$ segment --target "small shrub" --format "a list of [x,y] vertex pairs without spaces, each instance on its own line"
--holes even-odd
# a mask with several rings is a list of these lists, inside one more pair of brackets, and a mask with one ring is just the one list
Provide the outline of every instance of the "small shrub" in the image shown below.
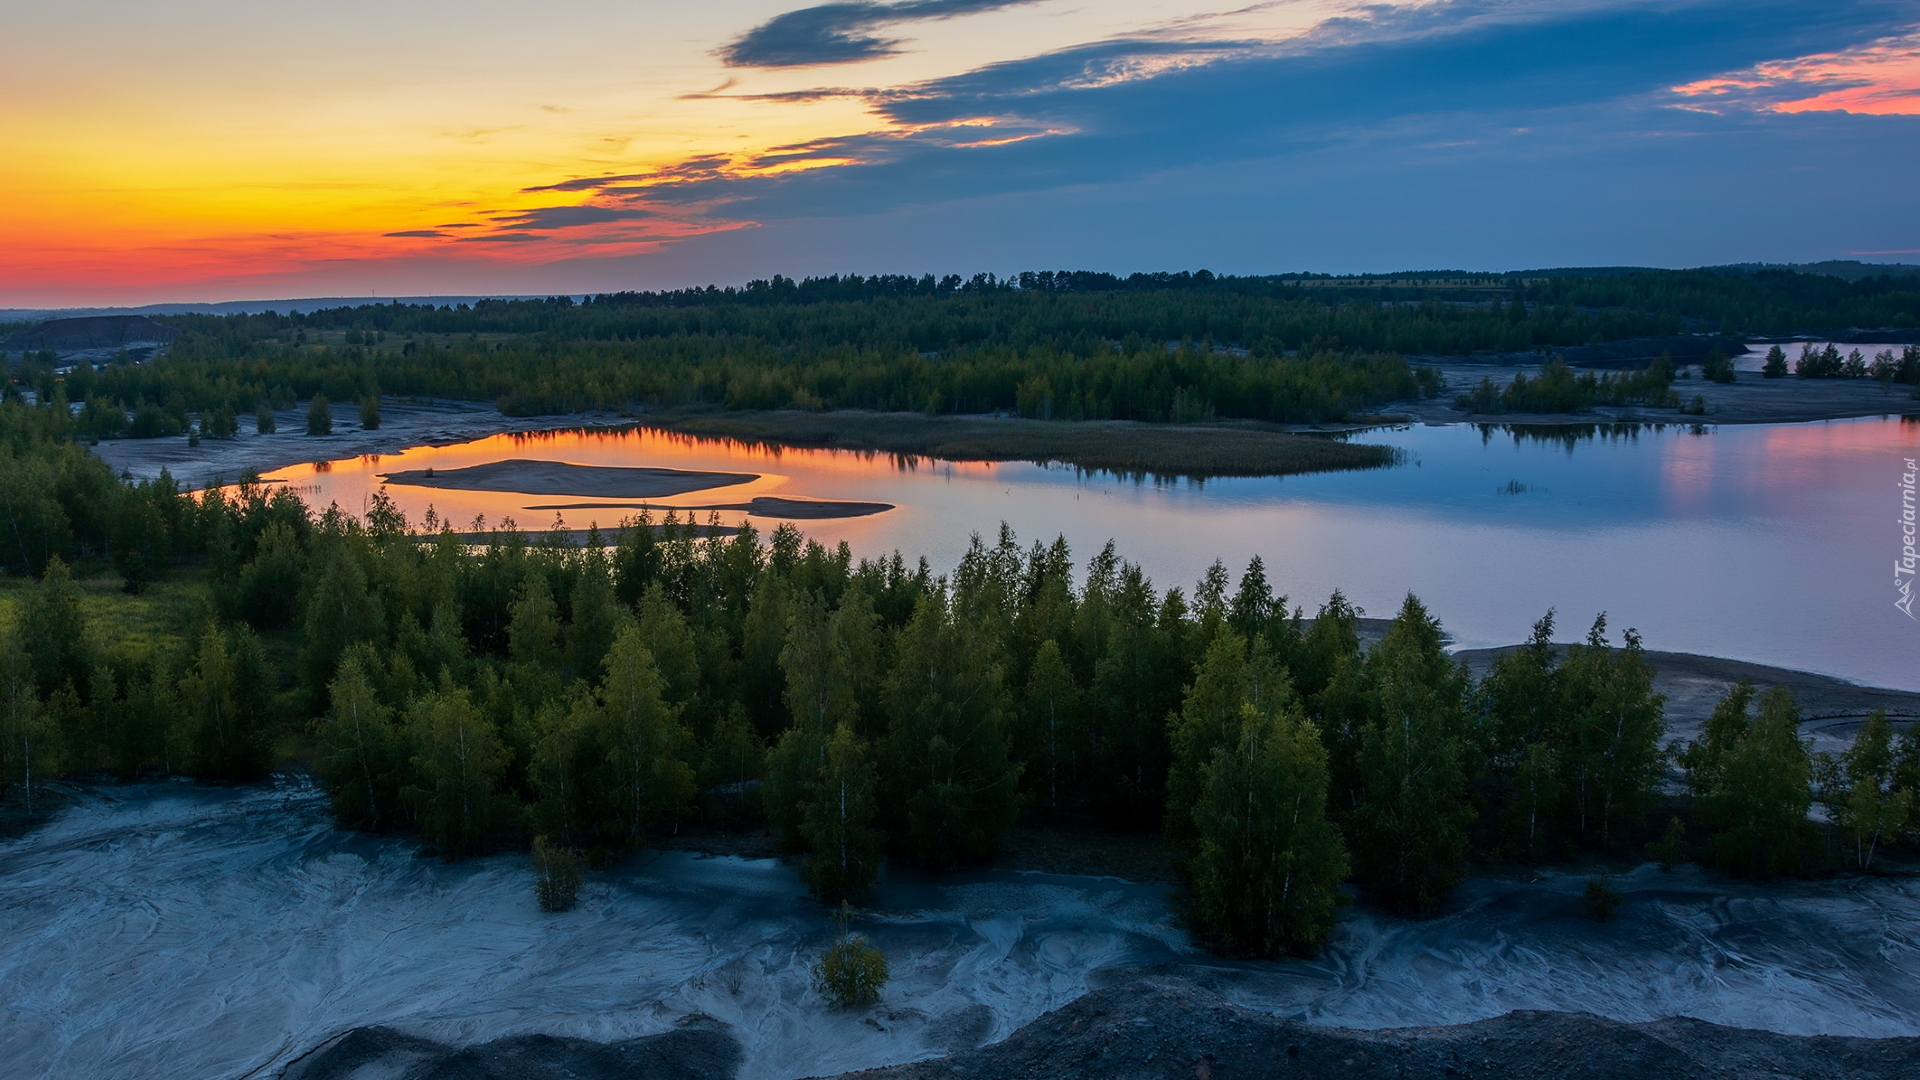
[[1621,895],[1613,885],[1608,874],[1588,877],[1583,898],[1583,913],[1585,917],[1597,922],[1607,922],[1613,919],[1622,901]]
[[889,977],[889,969],[884,953],[861,936],[848,932],[850,909],[843,903],[839,919],[842,935],[822,953],[812,970],[816,991],[840,1008],[860,1007],[877,1002]]
[[324,394],[316,394],[311,401],[307,416],[307,434],[311,436],[328,435],[332,433],[332,417],[330,403]]
[[1685,826],[1679,817],[1673,817],[1661,839],[1647,844],[1647,851],[1659,864],[1663,872],[1670,872],[1685,857]]
[[1702,373],[1704,377],[1718,383],[1732,383],[1736,380],[1734,363],[1716,346],[1708,352],[1702,363]]
[[359,406],[360,424],[364,430],[377,430],[381,425],[381,418],[378,397],[370,396],[362,399]]
[[256,430],[259,435],[274,434],[277,428],[275,416],[271,406],[263,404],[256,413]]
[[535,837],[531,856],[535,875],[535,893],[541,910],[549,912],[561,912],[570,910],[576,906],[582,880],[580,855],[569,849],[549,845],[545,837]]

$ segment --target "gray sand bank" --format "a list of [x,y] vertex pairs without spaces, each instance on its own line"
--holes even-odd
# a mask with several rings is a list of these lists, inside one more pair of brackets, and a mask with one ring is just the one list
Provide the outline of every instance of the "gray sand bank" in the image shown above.
[[682,514],[713,511],[742,511],[754,516],[777,519],[802,520],[823,520],[867,516],[895,509],[893,504],[876,502],[800,499],[772,496],[759,496],[746,502],[689,506],[671,506],[640,503],[619,503],[593,502],[531,505],[522,508],[529,511],[554,511],[616,509],[634,513],[644,510],[658,512],[672,511]]
[[757,474],[679,470],[664,468],[589,466],[570,463],[514,458],[457,469],[404,470],[381,475],[386,484],[449,489],[507,492],[538,495],[563,495],[636,498],[654,498],[746,483],[759,478]]

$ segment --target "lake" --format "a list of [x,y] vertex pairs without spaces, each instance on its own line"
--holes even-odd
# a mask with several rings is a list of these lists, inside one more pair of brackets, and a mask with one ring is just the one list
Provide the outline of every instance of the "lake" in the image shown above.
[[[1081,566],[1110,539],[1160,585],[1190,587],[1215,558],[1237,571],[1257,553],[1275,586],[1310,612],[1337,587],[1372,615],[1391,616],[1408,590],[1426,600],[1462,648],[1517,642],[1549,607],[1559,612],[1559,638],[1576,639],[1602,610],[1614,632],[1637,627],[1649,648],[1707,654],[1825,673],[1870,684],[1920,691],[1920,624],[1894,607],[1903,460],[1920,456],[1920,423],[1890,416],[1785,426],[1590,425],[1560,428],[1448,425],[1379,430],[1358,437],[1403,450],[1403,464],[1380,470],[1286,477],[1154,481],[1023,463],[955,463],[826,450],[775,449],[640,430],[503,435],[460,444],[270,472],[316,504],[361,513],[383,474],[405,469],[459,468],[508,458],[756,473],[751,483],[654,500],[656,506],[744,502],[759,494],[893,503],[897,509],[868,517],[795,522],[803,532],[828,544],[846,540],[857,555],[925,555],[939,572],[952,568],[975,531],[991,539],[1003,521],[1026,543],[1066,536]],[[557,513],[528,507],[597,500],[397,486],[388,493],[418,523],[428,508],[463,529],[477,516],[545,529]],[[564,525],[613,527],[624,510],[565,511]],[[746,515],[727,510],[721,521],[737,525]]]

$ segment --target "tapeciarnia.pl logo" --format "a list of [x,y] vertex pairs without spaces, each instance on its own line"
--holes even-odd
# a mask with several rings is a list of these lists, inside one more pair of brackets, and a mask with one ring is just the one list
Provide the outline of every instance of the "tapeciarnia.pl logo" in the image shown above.
[[1902,500],[1901,525],[1902,537],[1901,557],[1895,561],[1895,583],[1898,596],[1895,605],[1912,619],[1920,620],[1913,613],[1913,586],[1916,569],[1916,476],[1920,469],[1916,467],[1916,459],[1904,459],[1905,471],[1901,474],[1900,487]]

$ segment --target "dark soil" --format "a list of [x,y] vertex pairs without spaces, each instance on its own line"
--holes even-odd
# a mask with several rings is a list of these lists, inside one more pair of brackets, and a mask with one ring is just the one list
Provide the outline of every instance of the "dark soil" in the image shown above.
[[[1459,1026],[1364,1030],[1312,1026],[1241,1008],[1182,978],[1133,975],[1044,1016],[999,1043],[931,1060],[844,1075],[836,1080],[1238,1080],[1242,1078],[1336,1078],[1342,1080],[1904,1080],[1920,1075],[1920,1038],[1874,1039],[1790,1036],[1721,1026],[1684,1017],[1630,1025],[1583,1013],[1521,1012]],[[674,1032],[609,1044],[539,1035],[517,1036],[460,1050],[381,1027],[353,1029],[288,1067],[282,1080],[686,1080],[731,1078],[743,1064],[740,1047],[720,1022],[693,1016]]]
[[693,1017],[672,1032],[607,1044],[535,1034],[506,1038],[460,1050],[382,1027],[354,1028],[292,1064],[282,1074],[283,1080],[533,1080],[707,1080],[734,1076],[742,1061],[741,1049],[724,1025],[703,1017]]
[[1905,1080],[1920,1075],[1920,1038],[1872,1039],[1790,1036],[1726,1027],[1684,1018],[1630,1025],[1580,1013],[1518,1012],[1466,1025],[1366,1031],[1312,1026],[1237,1007],[1192,983],[1175,978],[1139,977],[1091,993],[1025,1027],[1001,1043],[929,1061],[851,1074],[841,1080],[1109,1080],[1113,1078],[1224,1080],[1243,1078],[1337,1078],[1341,1080],[1663,1080]]

